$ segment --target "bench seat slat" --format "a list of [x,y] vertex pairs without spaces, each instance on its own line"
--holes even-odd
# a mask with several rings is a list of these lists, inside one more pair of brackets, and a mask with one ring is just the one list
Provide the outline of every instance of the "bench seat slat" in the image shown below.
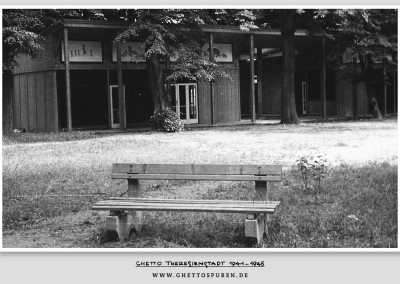
[[265,211],[274,210],[278,205],[264,206],[224,206],[213,204],[215,205],[196,204],[186,205],[180,204],[181,205],[175,204],[162,204],[158,203],[146,204],[140,203],[136,204],[126,203],[114,203],[112,204],[98,204],[93,208],[123,208],[126,210],[133,210],[129,208],[137,208],[137,211],[141,211],[143,209],[152,209],[156,208],[167,209],[173,208],[180,209],[188,211],[195,209],[211,210],[211,211],[219,209],[224,210],[232,210],[233,213],[237,210],[248,212],[253,211],[261,211],[261,212]]
[[180,207],[168,206],[170,207],[161,206],[157,207],[157,206],[148,207],[136,206],[130,206],[124,205],[126,206],[118,206],[96,207],[98,206],[93,207],[93,210],[103,210],[120,211],[124,210],[141,211],[168,211],[191,212],[203,212],[226,213],[232,213],[255,214],[261,214],[263,213],[272,214],[275,212],[275,208],[268,208],[264,209],[254,208],[218,208],[220,207],[210,208],[212,207],[202,208],[193,206],[184,208]]
[[203,212],[235,213],[244,213],[248,214],[265,213],[273,214],[279,202],[262,203],[260,202],[254,203],[253,201],[243,202],[235,202],[227,203],[226,201],[221,203],[215,203],[215,199],[211,202],[195,200],[187,200],[185,204],[178,201],[169,200],[167,203],[166,200],[156,200],[140,199],[131,200],[116,200],[112,199],[98,202],[91,208],[95,210],[115,210],[113,211],[122,210],[145,211],[180,211]]
[[155,202],[160,202],[169,203],[167,202],[176,203],[186,203],[190,204],[195,203],[209,203],[207,204],[215,203],[222,204],[226,203],[231,204],[229,203],[237,204],[235,203],[254,204],[280,204],[280,201],[275,201],[243,200],[203,200],[179,199],[170,199],[144,198],[122,197],[109,197],[108,199],[103,201],[99,201],[99,202],[103,202],[107,201],[112,202],[112,201],[123,202],[138,201],[150,203]]
[[282,175],[282,165],[225,165],[203,164],[130,164],[118,163],[113,165],[112,173],[127,173],[150,174],[176,174],[199,175],[219,175],[217,174],[226,175]]
[[264,176],[246,175],[200,175],[178,174],[139,174],[117,173],[113,173],[112,176],[113,179],[135,179],[158,180],[204,180],[227,181],[273,181],[277,182],[282,180],[280,175],[268,175]]
[[103,202],[98,202],[95,206],[103,207],[108,206],[141,206],[145,207],[160,206],[167,206],[182,207],[182,208],[190,206],[205,207],[210,207],[230,208],[228,207],[237,208],[261,208],[259,209],[268,208],[275,208],[278,204],[263,204],[241,203],[232,204],[226,203],[220,203],[222,204],[214,203],[196,203],[198,202],[188,203],[156,202],[114,202],[116,201],[110,202],[105,201]]

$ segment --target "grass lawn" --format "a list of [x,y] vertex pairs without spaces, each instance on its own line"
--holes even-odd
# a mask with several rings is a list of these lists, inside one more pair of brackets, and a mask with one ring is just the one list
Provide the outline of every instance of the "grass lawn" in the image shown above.
[[[126,181],[110,180],[111,163],[198,163],[221,164],[282,164],[284,168],[284,182],[270,185],[270,199],[281,201],[281,205],[269,223],[269,234],[261,246],[282,248],[295,247],[348,247],[352,248],[397,247],[398,223],[397,184],[398,160],[397,119],[392,118],[381,121],[372,120],[318,123],[304,123],[298,126],[272,125],[250,125],[196,130],[170,134],[153,132],[100,135],[84,132],[51,134],[19,133],[3,138],[3,247],[88,247],[92,248],[115,247],[185,247],[226,247],[233,248],[251,246],[244,237],[244,216],[240,214],[182,213],[145,212],[145,226],[142,232],[132,235],[129,242],[122,244],[106,238],[104,221],[107,212],[93,212],[90,208],[94,202],[107,196],[123,195],[127,188]],[[250,199],[253,193],[254,183],[244,182],[143,181],[142,185],[144,196],[153,197],[204,199]],[[327,173],[321,184],[317,202],[304,187],[301,176],[296,168],[296,159],[318,152],[326,157]]]

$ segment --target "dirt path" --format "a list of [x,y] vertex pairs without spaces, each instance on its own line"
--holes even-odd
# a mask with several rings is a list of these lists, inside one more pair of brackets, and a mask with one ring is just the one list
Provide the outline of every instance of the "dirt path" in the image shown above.
[[85,242],[89,241],[92,244],[100,227],[104,225],[104,216],[106,212],[81,211],[76,213],[52,218],[38,222],[30,228],[8,231],[3,231],[3,248],[80,248],[85,247]]

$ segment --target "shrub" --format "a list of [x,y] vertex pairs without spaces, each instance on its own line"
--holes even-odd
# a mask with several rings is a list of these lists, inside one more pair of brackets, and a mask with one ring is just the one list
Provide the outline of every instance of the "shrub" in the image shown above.
[[151,117],[151,123],[153,124],[153,128],[157,131],[164,132],[178,132],[182,131],[184,127],[182,123],[178,114],[170,109],[163,109],[162,112]]
[[302,156],[296,161],[299,172],[300,172],[305,189],[311,191],[313,194],[315,199],[315,203],[319,202],[318,201],[318,194],[320,190],[321,184],[321,180],[325,177],[326,169],[326,158],[319,154],[316,154],[308,156]]

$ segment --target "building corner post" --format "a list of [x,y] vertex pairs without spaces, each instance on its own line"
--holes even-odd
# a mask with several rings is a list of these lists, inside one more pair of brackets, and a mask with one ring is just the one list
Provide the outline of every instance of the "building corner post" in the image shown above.
[[71,95],[70,74],[69,55],[69,51],[68,44],[69,46],[68,39],[68,29],[64,27],[64,48],[65,68],[65,77],[66,93],[66,97],[67,117],[67,129],[70,134],[72,131],[72,121],[71,100]]
[[386,65],[386,59],[383,59],[382,63],[383,73],[383,105],[383,116],[386,116],[387,114],[387,91],[386,78],[387,74]]
[[326,49],[326,40],[324,36],[322,38],[322,57],[321,76],[321,107],[322,119],[327,119],[326,99]]
[[257,104],[258,108],[258,118],[260,119],[263,113],[263,103],[262,84],[262,78],[263,80],[262,74],[263,68],[262,53],[262,49],[263,48],[259,47],[257,49],[257,96],[258,100]]
[[[211,108],[211,124],[214,125],[216,124],[216,119],[215,102],[215,98],[214,85],[213,80],[210,80],[210,90]],[[214,39],[214,35],[215,34],[211,33],[209,35],[209,56],[210,61],[213,61],[214,59],[213,44]]]
[[354,117],[357,117],[358,115],[358,91],[357,68],[357,59],[355,58],[353,58],[353,80],[352,84],[353,88],[353,113]]
[[126,130],[126,123],[125,104],[125,100],[123,87],[122,72],[121,48],[121,43],[117,41],[117,63],[118,71],[117,69],[118,81],[118,91],[119,111],[119,119],[120,129],[122,130]]
[[255,75],[254,68],[254,36],[252,33],[250,36],[250,108],[251,122],[255,122],[256,120],[255,101],[255,95],[254,76]]

